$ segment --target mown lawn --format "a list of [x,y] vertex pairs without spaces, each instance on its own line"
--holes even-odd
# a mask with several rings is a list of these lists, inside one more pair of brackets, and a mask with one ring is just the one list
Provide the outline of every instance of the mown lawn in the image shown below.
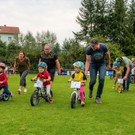
[[52,91],[53,89],[54,97],[53,99],[54,103],[50,104],[42,100],[39,102],[38,106],[32,107],[30,103],[30,99],[31,95],[34,90],[33,83],[29,80],[36,75],[27,75],[27,85],[28,91],[26,94],[22,92],[22,95],[18,95],[17,93],[19,82],[19,75],[13,75],[9,76],[9,89],[14,92],[15,98],[10,100],[6,102],[0,101],[0,135],[134,135],[135,133],[135,84],[131,84],[129,92],[125,92],[121,94],[117,93],[117,90],[112,89],[113,84],[113,80],[110,80],[108,76],[106,79],[104,89],[102,96],[102,104],[99,105],[95,103],[95,98],[97,89],[97,85],[95,85],[94,90],[94,95],[92,99],[88,99],[88,91],[89,77],[86,84],[85,89],[85,100],[86,104],[85,107],[81,107],[78,103],[75,109],[71,109],[70,104],[70,96],[72,92],[70,85],[67,81],[71,76],[56,76],[54,81]]

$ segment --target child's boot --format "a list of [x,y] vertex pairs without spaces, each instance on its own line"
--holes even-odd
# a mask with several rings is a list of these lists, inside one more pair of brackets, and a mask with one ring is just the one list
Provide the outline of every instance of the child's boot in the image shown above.
[[81,105],[83,108],[85,104],[84,101],[81,101]]
[[51,97],[49,99],[49,103],[51,103],[52,105],[53,101]]

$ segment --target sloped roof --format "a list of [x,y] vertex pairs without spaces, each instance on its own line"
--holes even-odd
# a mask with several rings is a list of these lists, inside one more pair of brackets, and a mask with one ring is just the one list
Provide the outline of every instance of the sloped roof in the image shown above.
[[8,26],[4,25],[6,26],[0,26],[0,33],[4,33],[7,34],[5,33],[10,34],[19,34],[20,33],[19,28],[20,27],[14,27]]

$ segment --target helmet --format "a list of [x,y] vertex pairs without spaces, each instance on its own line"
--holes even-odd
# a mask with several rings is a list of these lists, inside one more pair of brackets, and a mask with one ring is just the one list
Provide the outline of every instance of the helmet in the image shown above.
[[117,60],[117,62],[122,62],[123,60],[123,58],[122,57],[118,57]]
[[47,64],[45,62],[41,62],[37,65],[40,67],[44,67],[43,68],[47,69]]
[[113,65],[115,66],[119,66],[119,64],[116,60]]
[[74,66],[81,69],[84,69],[84,63],[80,61],[76,61],[73,65]]
[[6,67],[6,65],[4,63],[0,62],[0,68],[1,66],[4,70]]

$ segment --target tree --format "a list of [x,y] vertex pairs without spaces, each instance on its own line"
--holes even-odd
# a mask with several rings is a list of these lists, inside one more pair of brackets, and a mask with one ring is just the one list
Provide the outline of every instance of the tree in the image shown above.
[[57,43],[57,39],[56,34],[49,32],[51,31],[45,31],[47,32],[43,31],[40,33],[38,32],[36,36],[36,42],[39,48],[43,50],[44,45],[46,44],[50,44],[51,48],[51,49],[55,48],[55,46]]
[[28,31],[24,38],[24,43],[23,47],[26,53],[28,52],[35,51],[37,50],[35,38],[34,37],[30,31]]
[[85,62],[85,48],[80,45],[79,42],[78,42],[74,39],[65,39],[63,43],[62,51],[59,55],[59,60],[61,64],[62,67],[66,69],[73,69],[73,63],[76,61],[81,61]]
[[75,33],[74,31],[74,33],[75,37],[80,40],[84,40],[88,37],[89,37],[93,36],[97,34],[101,34],[104,35],[106,26],[106,20],[105,16],[107,15],[106,0],[83,0],[81,3],[82,6],[79,11],[79,16],[77,16],[77,20],[75,21],[80,24],[81,28],[80,32]]
[[75,39],[72,39],[68,38],[70,39],[65,39],[63,42],[62,47],[62,51],[68,53],[69,52],[71,47],[72,47],[73,43],[73,40]]
[[12,43],[11,41],[7,48],[7,54],[6,58],[7,60],[7,64],[12,65],[14,64],[15,58],[18,56],[20,49],[21,51],[21,47],[15,44],[14,40]]
[[58,55],[61,51],[59,43],[55,43],[57,44],[53,47],[52,51],[56,54]]
[[0,61],[5,63],[6,61],[6,43],[1,41],[0,39]]
[[83,40],[84,40],[87,35],[88,37],[92,36],[93,28],[94,19],[95,7],[95,0],[83,0],[81,3],[82,6],[79,10],[79,17],[78,15],[76,20],[77,22],[81,27],[81,28],[80,32],[74,33],[76,32],[73,32],[76,38],[82,41]]

